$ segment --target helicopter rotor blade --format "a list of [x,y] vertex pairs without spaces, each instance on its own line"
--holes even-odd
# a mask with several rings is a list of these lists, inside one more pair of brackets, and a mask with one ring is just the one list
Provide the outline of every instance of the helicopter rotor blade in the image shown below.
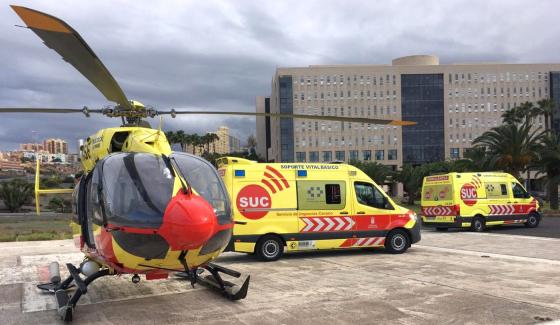
[[103,113],[103,110],[97,109],[92,110],[85,107],[81,109],[65,108],[8,108],[0,107],[0,113],[54,113],[58,114],[71,113],[82,113],[87,116],[91,113]]
[[162,115],[169,114],[173,116],[182,114],[187,115],[226,115],[249,116],[283,118],[293,118],[328,121],[349,122],[363,123],[383,125],[408,126],[415,125],[417,122],[396,120],[380,119],[375,119],[355,117],[334,116],[297,114],[283,114],[259,112],[247,112],[215,111],[185,111],[172,109],[171,111],[157,111],[157,115]]
[[69,63],[84,76],[109,100],[117,103],[124,108],[131,109],[131,105],[123,91],[119,85],[102,62],[87,44],[80,35],[65,22],[53,16],[31,9],[19,6],[11,5],[12,8],[31,30],[42,39],[45,45],[58,53],[65,61]]

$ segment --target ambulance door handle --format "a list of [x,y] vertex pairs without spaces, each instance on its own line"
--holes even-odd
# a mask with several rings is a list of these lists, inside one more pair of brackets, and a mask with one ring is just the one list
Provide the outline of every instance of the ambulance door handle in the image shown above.
[[346,215],[349,213],[346,211],[341,211],[340,214],[342,215]]
[[365,214],[365,212],[363,211],[358,211],[357,214]]

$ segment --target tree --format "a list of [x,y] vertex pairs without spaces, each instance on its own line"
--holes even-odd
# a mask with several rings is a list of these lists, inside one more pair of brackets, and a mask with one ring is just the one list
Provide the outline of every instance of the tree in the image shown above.
[[20,179],[13,179],[12,181],[6,182],[0,184],[0,197],[10,212],[16,212],[29,200],[33,197],[33,185],[24,180]]
[[550,130],[551,128],[552,116],[554,111],[555,105],[554,101],[550,99],[543,99],[537,102],[539,113],[543,115],[544,116],[545,124],[545,130]]
[[213,148],[213,152],[215,155],[216,151],[216,145],[215,145],[217,141],[219,141],[220,138],[219,137],[216,133],[211,133],[211,141]]
[[356,167],[361,170],[366,174],[373,180],[378,184],[383,184],[392,179],[394,172],[387,166],[376,162],[352,160],[350,164]]
[[56,175],[52,175],[54,176],[49,176],[51,177],[41,179],[42,183],[42,187],[47,188],[58,188],[62,184],[63,180],[62,178]]
[[551,209],[558,210],[559,208],[558,188],[560,181],[560,138],[552,132],[549,132],[543,137],[538,150],[538,157],[534,165],[538,168],[539,172],[544,172],[547,176],[547,190]]
[[539,142],[546,131],[531,130],[531,123],[527,120],[521,124],[512,124],[508,123],[491,129],[485,132],[474,140],[472,145],[476,148],[484,148],[489,156],[491,163],[518,178],[520,175],[536,158]]
[[538,115],[538,110],[532,103],[527,101],[528,102],[521,103],[520,105],[508,110],[501,115],[505,124],[520,124],[524,122],[529,123],[532,118]]
[[465,155],[465,159],[463,160],[468,160],[470,163],[469,171],[491,171],[496,169],[495,163],[487,152],[486,147],[481,146],[477,147],[473,147],[466,150]]
[[414,201],[417,197],[420,189],[422,185],[422,181],[424,176],[424,171],[421,165],[415,167],[409,164],[404,164],[401,169],[396,175],[396,180],[402,183],[404,189],[408,194],[408,204],[413,205]]
[[214,142],[215,140],[215,136],[217,136],[213,133],[207,133],[201,137],[201,141],[205,146],[206,144],[206,152],[210,152],[210,144]]
[[176,140],[176,135],[174,131],[166,131],[165,134],[166,138],[170,145],[172,145],[178,143]]
[[192,134],[188,136],[190,143],[192,147],[192,154],[196,154],[196,148],[200,146],[201,142],[201,137],[197,134]]
[[254,135],[252,133],[247,139],[247,145],[249,149],[254,148],[257,146],[257,141]]
[[59,212],[64,213],[64,208],[65,206],[64,201],[62,198],[58,197],[53,197],[49,202],[47,207],[52,210],[56,212]]

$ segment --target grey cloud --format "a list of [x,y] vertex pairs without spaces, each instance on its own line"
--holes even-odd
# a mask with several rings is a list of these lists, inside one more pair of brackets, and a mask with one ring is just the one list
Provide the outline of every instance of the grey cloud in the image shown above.
[[[486,61],[531,62],[558,62],[560,25],[554,24],[559,5],[556,1],[394,1],[372,2],[353,0],[343,2],[335,1],[192,1],[141,2],[128,0],[84,2],[61,1],[37,2],[23,0],[21,4],[60,17],[77,30],[111,71],[129,97],[161,109],[174,107],[253,111],[255,96],[269,93],[271,78],[277,66],[304,66],[314,64],[390,64],[391,59],[399,56],[426,53],[439,55],[443,63]],[[109,104],[92,85],[54,52],[46,48],[32,31],[12,27],[22,22],[4,3],[0,9],[0,107],[99,107]],[[62,137],[73,143],[102,127],[117,126],[120,121],[99,117],[87,119],[81,116],[6,114],[0,116],[0,150],[14,149],[18,143],[31,141],[35,138]],[[208,132],[220,125],[228,125],[234,134],[243,140],[255,130],[253,118],[193,116],[165,120],[164,128],[183,129],[187,132]]]

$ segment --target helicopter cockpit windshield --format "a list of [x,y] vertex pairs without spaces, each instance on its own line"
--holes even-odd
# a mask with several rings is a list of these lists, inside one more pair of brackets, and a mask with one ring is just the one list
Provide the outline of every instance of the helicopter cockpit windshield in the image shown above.
[[108,223],[118,226],[144,228],[158,228],[162,223],[165,210],[173,195],[174,177],[161,156],[144,153],[119,153],[106,157],[102,165],[101,173],[104,210]]
[[199,157],[185,153],[179,152],[173,152],[169,157],[175,161],[181,173],[186,179],[189,185],[202,197],[213,206],[219,224],[226,224],[232,222],[232,215],[227,192],[223,183],[215,168],[207,161]]

